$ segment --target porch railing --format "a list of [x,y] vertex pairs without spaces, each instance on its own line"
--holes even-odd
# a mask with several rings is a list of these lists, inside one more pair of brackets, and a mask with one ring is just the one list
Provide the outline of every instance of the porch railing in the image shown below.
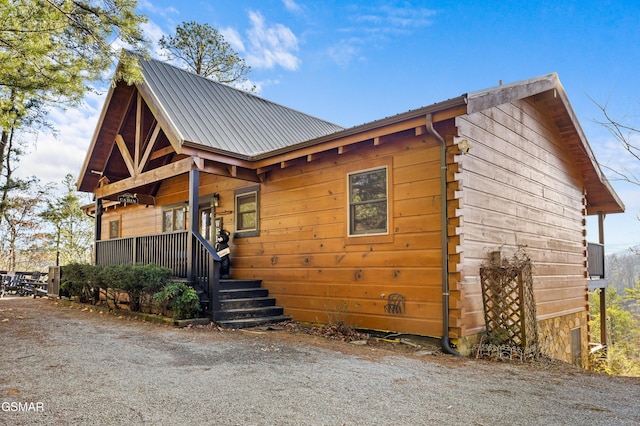
[[594,278],[605,279],[605,264],[604,245],[596,243],[588,243],[587,248],[588,274],[590,278]]
[[174,276],[187,279],[187,269],[188,231],[178,231],[178,232],[96,241],[96,264],[105,266],[119,264],[141,263],[146,264],[152,263],[172,270]]
[[178,232],[96,241],[96,264],[105,266],[118,264],[151,263],[171,269],[174,276],[185,279],[198,291],[204,295],[209,313],[215,312],[219,307],[219,299],[218,295],[220,259],[211,245],[198,233],[192,233],[190,242],[190,231],[176,231]]

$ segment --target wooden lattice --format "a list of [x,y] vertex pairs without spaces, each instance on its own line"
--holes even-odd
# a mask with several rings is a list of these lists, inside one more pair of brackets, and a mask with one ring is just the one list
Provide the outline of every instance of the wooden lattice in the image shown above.
[[525,349],[537,346],[537,331],[536,308],[533,290],[531,260],[520,252],[511,259],[502,259],[499,252],[491,253],[490,263],[481,265],[480,272],[486,329],[491,343],[498,345],[508,345]]

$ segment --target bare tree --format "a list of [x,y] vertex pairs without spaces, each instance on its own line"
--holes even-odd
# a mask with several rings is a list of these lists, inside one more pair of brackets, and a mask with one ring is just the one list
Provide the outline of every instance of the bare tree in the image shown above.
[[[609,112],[606,105],[600,104],[594,101],[602,113],[604,118],[600,121],[596,120],[597,123],[603,126],[609,131],[625,152],[629,154],[634,163],[640,166],[640,128],[634,126],[614,118]],[[640,175],[633,169],[623,167],[619,169],[601,163],[602,167],[614,174],[618,180],[625,181],[640,186]]]
[[28,242],[32,239],[31,236],[38,231],[41,226],[41,221],[39,215],[39,210],[44,196],[50,189],[41,187],[34,181],[10,198],[5,209],[1,232],[4,252],[4,258],[7,270],[15,270],[22,266],[31,266],[29,265],[22,265],[23,254],[28,251]]

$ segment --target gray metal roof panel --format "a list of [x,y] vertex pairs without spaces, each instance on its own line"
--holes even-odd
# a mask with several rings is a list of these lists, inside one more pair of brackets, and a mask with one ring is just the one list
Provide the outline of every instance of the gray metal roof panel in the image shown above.
[[152,90],[160,104],[186,142],[193,143],[219,151],[251,157],[273,151],[343,130],[342,127],[266,100],[254,95],[214,81],[157,60],[141,60],[142,68],[145,81]]

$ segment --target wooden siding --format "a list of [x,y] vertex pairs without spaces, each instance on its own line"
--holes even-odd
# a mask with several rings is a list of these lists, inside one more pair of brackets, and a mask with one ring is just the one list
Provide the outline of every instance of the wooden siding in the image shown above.
[[583,180],[551,119],[529,101],[520,101],[502,105],[457,119],[458,133],[455,143],[465,140],[472,145],[468,153],[455,155],[459,170],[455,177],[461,190],[455,193],[458,208],[454,214],[464,226],[457,229],[460,253],[456,269],[459,273],[452,292],[460,295],[452,312],[454,335],[465,336],[482,331],[484,324],[479,268],[490,251],[501,250],[509,257],[520,246],[530,255],[534,266],[534,283],[538,320],[586,310],[587,300],[585,238],[585,201]]
[[163,232],[163,209],[178,207],[187,203],[189,198],[188,191],[188,174],[185,174],[163,181],[158,194],[155,198],[156,205],[128,205],[126,206],[118,205],[107,208],[104,212],[102,218],[103,223],[101,240],[109,239],[109,232],[108,225],[110,221],[120,220],[120,237],[128,237],[157,234]]
[[160,207],[155,207],[151,206],[147,207],[140,205],[130,205],[125,207],[124,206],[112,207],[106,210],[103,214],[102,218],[103,222],[101,239],[105,240],[109,239],[109,232],[108,225],[110,221],[120,220],[120,237],[129,237],[145,235],[150,235],[162,232],[162,211]]
[[[311,162],[303,161],[286,168],[270,171],[261,187],[260,237],[234,239],[232,247],[232,276],[238,278],[263,279],[263,284],[285,309],[285,313],[301,321],[325,323],[329,321],[342,320],[359,327],[438,336],[441,332],[441,259],[439,237],[439,200],[438,169],[439,151],[435,142],[418,137],[408,138],[374,147],[372,143],[364,143],[347,153],[326,155]],[[391,207],[390,236],[347,238],[347,173],[371,168],[383,164],[389,166]],[[405,314],[388,314],[384,309],[389,293],[401,293],[406,299]],[[219,192],[223,200],[233,200],[233,189],[205,178],[200,192]],[[233,230],[232,215],[223,216],[225,229]],[[221,211],[232,208],[223,204]]]
[[[442,328],[441,287],[439,148],[435,141],[425,136],[410,136],[407,131],[404,138],[375,146],[369,140],[341,155],[335,150],[309,160],[304,158],[269,171],[260,187],[260,236],[231,239],[231,278],[262,279],[263,284],[285,309],[285,313],[300,321],[325,323],[329,321],[343,320],[357,327],[439,336]],[[347,173],[371,168],[386,164],[389,171],[390,224],[388,236],[347,237]],[[188,200],[188,179],[186,175],[163,181],[156,197],[156,206],[131,206],[107,211],[103,216],[104,224],[117,217],[121,221],[122,237],[162,232],[162,209]],[[216,217],[222,217],[224,229],[234,233],[234,191],[255,183],[201,173],[199,194],[202,199],[215,192],[221,195]],[[406,299],[404,314],[386,314],[387,295],[400,292]],[[103,238],[108,238],[108,227],[104,225]]]

